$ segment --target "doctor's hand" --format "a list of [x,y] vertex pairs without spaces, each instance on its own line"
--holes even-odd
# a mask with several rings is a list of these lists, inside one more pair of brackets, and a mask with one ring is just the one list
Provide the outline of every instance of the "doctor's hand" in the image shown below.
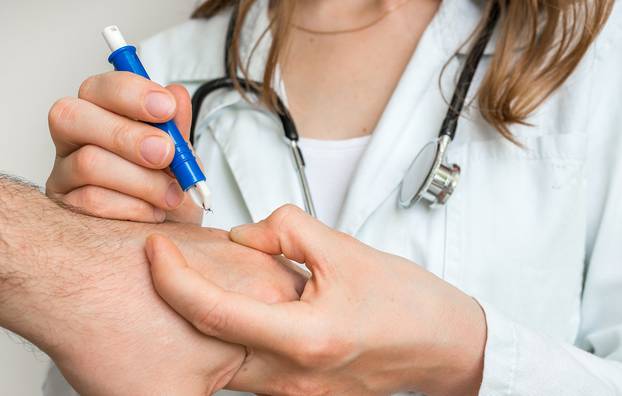
[[110,72],[88,78],[80,87],[78,98],[64,98],[55,103],[49,112],[49,124],[51,136],[56,147],[56,157],[53,169],[46,185],[47,195],[78,208],[91,215],[104,218],[158,223],[167,219],[179,222],[199,224],[203,213],[183,191],[167,169],[174,156],[174,144],[167,134],[156,128],[141,122],[160,123],[174,118],[181,132],[187,139],[191,123],[191,107],[190,98],[184,87],[172,85],[166,88],[139,76],[124,72]]
[[473,299],[415,264],[404,259],[381,252],[363,244],[351,237],[330,229],[293,206],[285,206],[258,224],[242,226],[231,230],[230,237],[233,241],[272,255],[282,254],[288,258],[307,265],[314,275],[306,284],[300,301],[271,304],[224,290],[211,279],[189,267],[184,258],[171,242],[162,238],[152,238],[147,247],[155,289],[171,306],[203,333],[233,343],[245,345],[249,355],[227,388],[271,395],[381,395],[404,391],[418,391],[430,395],[477,395],[482,376],[486,326],[483,311]]

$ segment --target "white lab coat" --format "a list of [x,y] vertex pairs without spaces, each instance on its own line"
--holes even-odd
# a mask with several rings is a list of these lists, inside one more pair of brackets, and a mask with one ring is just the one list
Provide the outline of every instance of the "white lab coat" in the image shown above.
[[[389,103],[354,176],[337,228],[380,250],[406,257],[475,297],[485,309],[488,331],[481,395],[622,395],[622,168],[622,6],[616,5],[608,24],[571,78],[529,118],[530,126],[511,126],[512,133],[525,146],[524,150],[508,142],[483,121],[476,109],[467,110],[460,123],[456,140],[450,146],[447,159],[462,166],[462,176],[455,193],[446,207],[433,211],[421,206],[403,210],[396,202],[402,176],[421,147],[435,137],[448,106],[443,98],[450,97],[465,51],[451,60],[438,88],[441,69],[469,35],[481,17],[479,2],[468,0],[444,1],[421,41]],[[214,192],[214,213],[204,218],[204,225],[223,229],[264,218],[286,202],[304,207],[298,179],[277,119],[273,115],[250,108],[237,93],[231,92],[207,98],[198,121],[196,150],[205,165],[208,181]],[[143,59],[153,79],[161,83],[183,83],[192,93],[203,81],[223,76],[223,50],[229,12],[207,20],[192,20],[147,40],[141,47]],[[242,52],[246,58],[267,25],[266,0],[261,0],[251,13],[243,35]],[[260,81],[270,38],[260,41],[251,62],[251,75]],[[475,80],[476,87],[494,49],[494,36]],[[52,377],[47,386],[50,395],[65,394],[58,385]],[[214,110],[228,107],[216,117]]]

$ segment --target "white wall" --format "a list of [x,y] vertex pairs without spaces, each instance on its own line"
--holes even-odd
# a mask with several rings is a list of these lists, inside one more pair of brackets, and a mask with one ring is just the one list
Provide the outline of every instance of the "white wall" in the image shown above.
[[[18,175],[42,185],[47,177],[54,157],[54,149],[48,134],[47,111],[55,99],[65,96],[74,96],[82,80],[89,75],[107,71],[111,66],[106,62],[107,52],[99,31],[108,24],[120,25],[129,41],[136,42],[162,29],[184,20],[191,12],[196,0],[0,0],[0,121],[0,172]],[[44,354],[31,352],[17,341],[0,330],[0,396],[32,396],[41,394],[40,387],[47,364]]]

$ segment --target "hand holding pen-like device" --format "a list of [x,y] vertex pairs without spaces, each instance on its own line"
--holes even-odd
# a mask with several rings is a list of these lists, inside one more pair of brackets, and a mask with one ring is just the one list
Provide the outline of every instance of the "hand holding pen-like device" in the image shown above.
[[[168,134],[174,142],[175,148],[175,155],[170,168],[183,190],[189,192],[194,202],[205,210],[211,210],[211,193],[207,185],[205,177],[196,159],[192,150],[177,127],[173,120],[163,123],[151,124]],[[137,55],[135,47],[127,44],[119,29],[115,26],[110,26],[103,30],[103,35],[112,52],[108,60],[114,65],[115,70],[134,73],[149,80],[149,76]]]

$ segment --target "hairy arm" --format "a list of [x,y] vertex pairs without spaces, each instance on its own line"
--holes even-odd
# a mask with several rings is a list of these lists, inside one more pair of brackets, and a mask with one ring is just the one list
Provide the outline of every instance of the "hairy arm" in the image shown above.
[[225,385],[240,365],[245,354],[242,348],[202,336],[172,311],[153,290],[144,249],[145,237],[156,232],[167,235],[178,243],[192,266],[225,288],[257,297],[269,302],[296,299],[304,281],[268,256],[232,243],[225,232],[175,224],[152,225],[97,219],[69,211],[46,198],[33,186],[2,176],[0,180],[0,325],[20,334],[40,347],[55,360],[69,381],[83,394],[204,394]]

